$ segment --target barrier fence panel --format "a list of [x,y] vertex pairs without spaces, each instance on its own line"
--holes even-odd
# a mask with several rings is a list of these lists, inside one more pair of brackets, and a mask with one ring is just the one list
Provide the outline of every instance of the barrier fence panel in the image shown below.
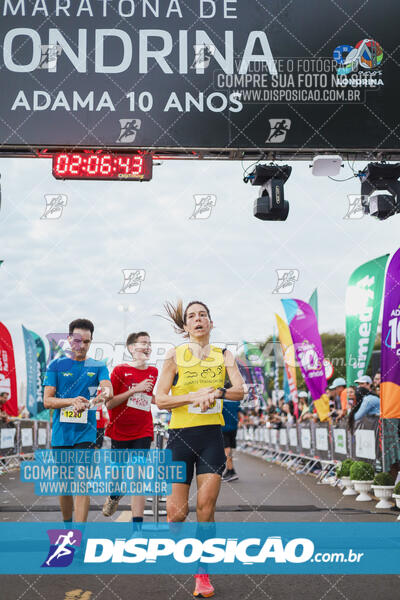
[[288,438],[288,442],[289,450],[297,455],[300,451],[298,429],[296,425],[289,425],[291,426],[287,426]]
[[347,429],[346,422],[343,420],[339,420],[332,428],[332,444],[333,442],[332,458],[337,461],[342,461],[345,459],[350,457],[351,449],[351,435]]
[[300,452],[301,454],[309,457],[313,457],[314,453],[312,435],[311,428],[311,424],[302,423],[298,425],[299,431]]
[[7,424],[3,423],[0,426],[0,458],[18,454],[17,453],[17,431],[15,426],[12,422]]
[[286,427],[282,426],[279,430],[279,445],[281,452],[288,453],[289,450],[288,445],[288,438],[287,431]]
[[352,438],[352,457],[356,460],[362,460],[371,463],[377,471],[382,471],[382,455],[379,437],[379,417],[365,417],[357,422],[356,421],[354,435]]
[[35,448],[41,449],[50,448],[50,423],[43,421],[36,421],[34,425],[34,440]]
[[22,420],[17,423],[17,432],[19,429],[18,442],[18,454],[28,454],[33,453],[35,449],[34,442],[34,421]]
[[318,423],[316,424],[312,424],[311,428],[313,440],[314,458],[330,461],[332,460],[332,453],[331,442],[330,427],[329,423]]
[[279,433],[278,429],[272,428],[270,430],[269,428],[270,438],[270,446],[274,453],[275,452],[279,452]]

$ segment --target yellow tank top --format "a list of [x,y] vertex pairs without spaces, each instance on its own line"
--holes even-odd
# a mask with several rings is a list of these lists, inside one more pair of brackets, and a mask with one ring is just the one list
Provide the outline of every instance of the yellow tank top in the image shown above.
[[[212,346],[209,355],[206,359],[201,360],[193,356],[188,344],[182,344],[176,348],[176,359],[178,371],[178,378],[171,388],[171,392],[173,396],[177,396],[186,394],[197,391],[202,388],[207,387],[212,387],[216,389],[220,387],[224,387],[225,377],[225,367],[222,349]],[[207,412],[201,413],[199,408],[186,405],[172,409],[172,415],[169,428],[173,429],[206,425],[224,425],[224,420],[222,415],[223,401],[220,399],[216,401],[215,406],[210,408]]]

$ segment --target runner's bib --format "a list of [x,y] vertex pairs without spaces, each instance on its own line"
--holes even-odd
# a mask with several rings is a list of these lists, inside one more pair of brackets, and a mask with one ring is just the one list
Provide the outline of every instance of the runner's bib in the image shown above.
[[65,408],[60,409],[60,423],[81,424],[87,424],[88,420],[88,409],[75,413],[73,405]]
[[200,414],[204,415],[209,414],[217,414],[222,412],[221,405],[221,399],[216,399],[213,405],[208,408],[207,411],[201,412],[201,407],[197,406],[195,407],[192,405],[188,405],[188,412],[194,414]]
[[128,407],[134,408],[148,412],[151,410],[151,405],[152,397],[147,394],[138,392],[134,394],[128,399],[127,404]]

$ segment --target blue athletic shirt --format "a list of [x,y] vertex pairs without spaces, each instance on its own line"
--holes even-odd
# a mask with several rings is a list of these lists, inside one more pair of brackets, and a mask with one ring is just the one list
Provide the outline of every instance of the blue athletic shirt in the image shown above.
[[238,413],[241,409],[239,401],[231,401],[224,399],[223,408],[223,412],[222,412],[225,424],[222,429],[224,431],[235,431],[238,427]]
[[[100,381],[109,379],[109,373],[107,367],[100,361],[89,358],[84,361],[77,361],[67,357],[62,357],[54,360],[49,364],[44,381],[44,386],[56,386],[55,398],[74,398],[78,396],[82,396],[88,399],[95,396]],[[67,423],[60,422],[60,409],[54,409],[52,429],[52,446],[71,446],[83,442],[96,442],[96,410],[89,410],[87,424]]]

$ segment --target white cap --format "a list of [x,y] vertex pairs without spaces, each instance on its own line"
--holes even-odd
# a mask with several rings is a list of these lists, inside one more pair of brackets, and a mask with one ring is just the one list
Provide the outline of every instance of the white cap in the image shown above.
[[328,388],[332,390],[340,386],[346,386],[346,382],[344,378],[339,377],[335,379],[332,384],[332,385]]
[[367,375],[364,375],[355,380],[355,383],[363,383],[372,384],[372,380],[371,377]]
[[307,398],[308,396],[308,395],[305,391],[301,391],[298,393],[298,397],[301,398]]

